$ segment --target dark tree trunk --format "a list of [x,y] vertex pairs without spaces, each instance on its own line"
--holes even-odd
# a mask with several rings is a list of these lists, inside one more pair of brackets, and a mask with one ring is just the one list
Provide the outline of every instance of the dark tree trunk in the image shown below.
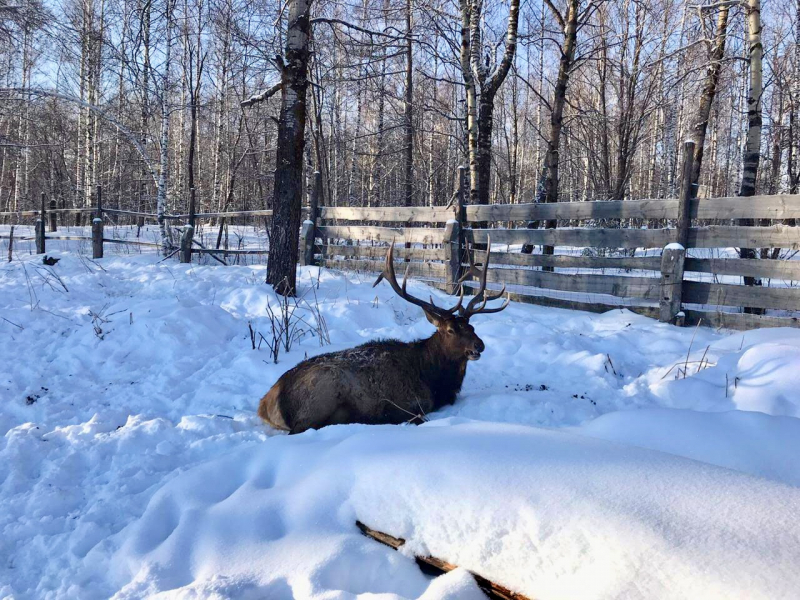
[[[575,58],[578,18],[579,0],[569,0],[568,12],[564,21],[564,38],[559,65],[559,69],[554,91],[550,123],[550,133],[544,167],[546,174],[544,186],[545,203],[558,203],[559,171],[559,154],[560,140],[563,127],[563,115],[570,72]],[[544,225],[548,229],[555,229],[557,225],[557,220],[547,220]],[[554,246],[544,245],[543,254],[550,255],[554,254]],[[544,267],[543,270],[552,271],[552,267]]]
[[407,35],[406,46],[406,82],[404,108],[405,147],[404,152],[404,206],[413,206],[413,80],[412,29],[412,0],[407,0],[406,15],[406,31]]
[[690,137],[695,144],[694,160],[692,174],[692,194],[696,195],[700,177],[706,134],[712,106],[719,82],[726,41],[729,6],[722,4],[719,9],[716,34],[704,85],[701,95],[700,105],[697,118]]
[[296,289],[296,278],[303,183],[303,162],[305,143],[307,72],[309,59],[310,15],[311,0],[292,0],[289,9],[285,61],[282,70],[281,106],[279,119],[274,190],[273,216],[270,231],[270,251],[266,283],[274,286],[276,292],[283,294],[294,294]]

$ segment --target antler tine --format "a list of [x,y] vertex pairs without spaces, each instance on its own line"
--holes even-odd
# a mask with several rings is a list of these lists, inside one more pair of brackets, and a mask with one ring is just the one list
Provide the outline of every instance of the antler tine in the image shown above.
[[470,276],[479,276],[479,287],[473,298],[468,304],[466,308],[461,311],[461,315],[467,318],[479,313],[487,314],[499,312],[507,307],[510,302],[510,296],[506,296],[506,300],[502,306],[497,308],[487,309],[486,306],[487,302],[501,298],[505,292],[505,284],[497,294],[487,294],[486,290],[487,276],[489,268],[491,245],[490,236],[487,236],[487,243],[486,256],[482,270],[475,266],[471,256],[469,256],[470,267],[460,281],[464,280]]
[[461,309],[464,296],[465,293],[463,284],[460,287],[460,294],[459,299],[457,303],[454,307],[448,309],[446,308],[440,308],[435,305],[432,295],[430,297],[430,303],[438,309],[443,311],[449,314],[453,314]]
[[464,294],[462,286],[461,297],[457,305],[452,309],[447,309],[438,307],[433,303],[432,298],[430,303],[415,297],[408,293],[406,289],[410,264],[407,265],[403,280],[402,285],[398,284],[394,267],[393,253],[394,251],[394,240],[392,240],[387,253],[385,266],[383,271],[379,275],[373,285],[375,288],[384,278],[389,283],[393,290],[398,296],[432,314],[443,316],[454,313],[456,310],[460,310]]

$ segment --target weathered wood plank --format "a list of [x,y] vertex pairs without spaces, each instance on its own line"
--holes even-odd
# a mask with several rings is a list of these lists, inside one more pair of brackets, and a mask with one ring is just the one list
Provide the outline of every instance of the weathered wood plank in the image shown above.
[[[517,221],[559,219],[583,220],[592,219],[676,219],[678,215],[678,199],[644,199],[642,200],[585,202],[564,202],[552,204],[472,205],[466,207],[467,221]],[[689,200],[689,216],[693,219],[727,219],[750,218],[779,219],[800,218],[800,195],[781,194],[771,196],[703,198]]]
[[455,217],[454,208],[437,207],[320,207],[320,215],[321,219],[335,219],[349,221],[374,221],[411,223],[409,222],[443,223]]
[[270,250],[250,249],[232,249],[224,250],[226,249],[198,248],[193,248],[191,253],[198,254],[210,254],[214,255],[218,254],[225,255],[268,255]]
[[777,288],[709,283],[686,280],[684,283],[683,302],[693,304],[764,308],[794,310],[800,310],[800,288]]
[[688,310],[683,310],[686,314],[686,325],[695,325],[699,323],[703,326],[719,329],[746,330],[769,327],[800,327],[800,318],[794,317],[779,317],[766,315]]
[[685,263],[685,271],[712,273],[720,275],[746,276],[760,278],[800,281],[800,261],[786,260],[718,259],[708,259],[686,258]]
[[[135,240],[120,239],[112,238],[104,238],[102,242],[107,243],[126,244],[160,248],[161,244],[160,243]],[[76,238],[79,239],[92,239],[90,238]]]
[[468,205],[466,209],[467,221],[471,222],[482,221],[516,221],[566,219],[574,220],[630,218],[651,219],[660,219],[677,218],[678,200],[647,199],[649,200],[594,202],[564,202],[549,204],[540,203],[507,205]]
[[501,252],[491,252],[491,265],[511,265],[525,267],[577,268],[584,269],[659,270],[661,263],[661,258],[657,256],[641,257],[603,257],[560,255],[543,255]]
[[[327,256],[361,257],[365,258],[384,259],[386,255],[388,247],[387,245],[374,246],[352,245],[326,245],[322,247],[322,252]],[[396,247],[394,251],[395,258],[419,260],[443,260],[443,248],[408,248]]]
[[571,292],[601,294],[657,301],[660,296],[660,279],[653,277],[630,277],[618,275],[580,274],[566,274],[520,269],[500,269],[490,268],[486,278],[488,282],[518,285]]
[[770,227],[716,226],[697,228],[691,228],[689,232],[689,248],[708,248],[747,247],[751,248],[766,247],[774,247],[800,249],[800,227],[777,225]]
[[[563,228],[554,230],[532,229],[469,229],[466,234],[476,243],[485,243],[489,235],[493,243],[508,244],[526,244],[583,247],[622,248],[653,248],[662,247],[676,240],[678,233],[677,229],[612,229]],[[693,248],[761,247],[774,247],[800,249],[800,227],[778,226],[766,227],[716,226],[690,228],[688,247]]]
[[[442,263],[410,262],[395,261],[396,265],[395,268],[399,278],[405,271],[408,266],[409,277],[444,279],[446,272],[446,265]],[[378,273],[382,271],[384,266],[384,262],[377,260],[345,260],[323,259],[323,266],[328,268],[346,271],[362,271]]]
[[674,240],[677,234],[675,229],[608,229],[563,228],[559,229],[471,229],[466,232],[467,238],[476,243],[486,243],[488,236],[493,243],[506,244],[524,244],[582,247],[625,248],[661,248]]
[[404,242],[428,244],[442,244],[444,233],[443,228],[397,228],[362,226],[324,226],[318,228],[318,236],[322,238],[359,240],[368,240],[391,242]]
[[690,203],[690,217],[696,219],[737,219],[741,218],[774,219],[783,219],[800,218],[800,195],[778,194],[747,197],[725,197],[702,199],[693,199]]
[[[652,318],[657,319],[659,315],[659,310],[657,306],[630,305],[616,305],[599,302],[590,302],[523,293],[508,292],[510,299],[515,302],[572,310],[578,310],[595,313],[603,313],[612,310],[619,310],[623,309]],[[445,284],[432,283],[428,284],[443,291],[447,291]],[[467,282],[471,285],[477,286],[477,282]]]

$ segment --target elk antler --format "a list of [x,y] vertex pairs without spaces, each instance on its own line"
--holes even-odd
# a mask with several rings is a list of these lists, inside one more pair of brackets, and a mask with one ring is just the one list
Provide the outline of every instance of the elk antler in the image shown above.
[[[467,252],[470,264],[469,268],[459,280],[462,285],[462,297],[463,295],[463,282],[472,277],[477,277],[480,283],[479,288],[475,295],[465,308],[459,308],[459,315],[467,319],[472,316],[480,313],[487,314],[500,312],[506,308],[510,302],[510,295],[506,295],[506,301],[499,307],[486,309],[487,302],[501,298],[505,292],[505,284],[497,294],[487,294],[486,290],[487,276],[489,265],[491,242],[487,235],[487,244],[486,255],[482,270],[475,266],[471,253]],[[476,307],[480,301],[480,305]]]
[[439,307],[434,304],[432,296],[430,302],[426,302],[418,298],[411,296],[406,290],[406,285],[408,277],[408,272],[410,265],[406,267],[402,286],[397,283],[393,260],[394,240],[390,244],[388,250],[384,269],[373,284],[373,287],[377,286],[382,280],[386,279],[394,291],[398,296],[412,304],[419,306],[425,311],[433,316],[445,319],[449,317],[457,311],[463,312],[463,308],[462,303],[464,295],[464,290],[462,285],[459,301],[453,308],[447,308]]

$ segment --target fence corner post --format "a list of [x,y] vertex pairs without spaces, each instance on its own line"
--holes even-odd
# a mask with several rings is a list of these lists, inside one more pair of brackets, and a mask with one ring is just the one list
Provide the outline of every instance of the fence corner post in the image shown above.
[[96,208],[95,215],[92,221],[92,249],[93,259],[103,258],[103,246],[104,228],[102,202],[102,189],[99,184],[96,189]]
[[684,266],[691,222],[690,203],[693,197],[692,174],[695,145],[693,141],[686,141],[684,145],[684,160],[676,226],[676,241],[667,245],[662,251],[659,313],[659,320],[681,326],[685,318],[682,309],[682,295]]
[[181,263],[191,263],[192,249],[194,231],[194,227],[190,224],[184,226],[180,241],[180,249],[179,251]]
[[49,208],[50,208],[49,231],[52,232],[57,232],[57,213],[55,212],[57,205],[55,200],[51,200]]
[[46,251],[45,238],[46,208],[46,198],[44,192],[41,195],[41,202],[40,215],[35,224],[35,236],[36,254],[45,254]]
[[314,262],[313,257],[314,251],[315,227],[313,221],[308,219],[303,222],[300,235],[300,266],[312,266]]
[[456,294],[461,273],[461,226],[458,220],[454,219],[448,220],[444,231],[443,242],[444,258],[446,273],[446,286],[448,294]]
[[316,229],[319,213],[319,206],[322,194],[322,174],[318,171],[314,171],[314,186],[310,195],[308,219],[305,220],[302,225],[300,239],[300,266],[311,266],[315,265],[314,252],[314,248],[316,236]]
[[677,324],[677,316],[681,312],[682,298],[682,285],[684,269],[684,264],[686,249],[679,243],[670,243],[663,250],[661,264],[661,275],[659,309],[659,318],[661,322]]

